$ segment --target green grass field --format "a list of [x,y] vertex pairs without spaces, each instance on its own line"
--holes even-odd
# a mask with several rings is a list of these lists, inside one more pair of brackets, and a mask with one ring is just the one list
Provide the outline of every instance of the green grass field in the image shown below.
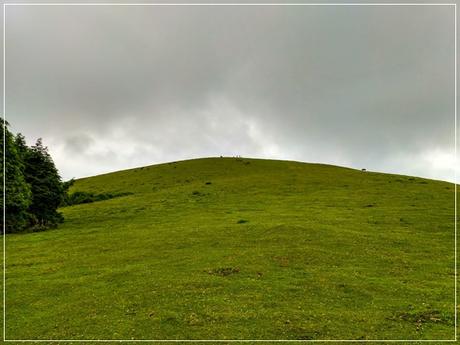
[[55,230],[6,236],[6,335],[7,339],[379,339],[452,339],[454,335],[454,184],[405,176],[367,172],[333,166],[283,161],[225,158],[209,158],[171,163],[123,171],[77,180],[71,190],[99,193],[134,193],[108,200],[62,208],[66,221]]

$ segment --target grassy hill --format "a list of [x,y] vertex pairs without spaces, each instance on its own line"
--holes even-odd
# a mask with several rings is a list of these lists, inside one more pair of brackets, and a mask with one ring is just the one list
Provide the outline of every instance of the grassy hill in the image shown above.
[[453,339],[454,333],[454,184],[405,176],[366,172],[333,166],[283,161],[225,158],[209,158],[171,163],[123,171],[77,180],[72,190],[96,193],[133,193],[108,200],[62,208],[66,222],[57,229],[46,232],[7,236],[7,339]]

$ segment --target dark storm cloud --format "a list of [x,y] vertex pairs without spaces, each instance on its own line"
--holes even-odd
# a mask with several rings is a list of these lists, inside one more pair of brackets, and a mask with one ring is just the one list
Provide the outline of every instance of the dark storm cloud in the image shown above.
[[454,61],[454,18],[452,6],[307,6],[297,7],[243,6],[219,7],[213,6],[89,7],[61,6],[7,6],[7,117],[16,129],[31,137],[43,136],[65,177],[80,176],[158,162],[204,156],[237,155],[322,162],[453,180]]

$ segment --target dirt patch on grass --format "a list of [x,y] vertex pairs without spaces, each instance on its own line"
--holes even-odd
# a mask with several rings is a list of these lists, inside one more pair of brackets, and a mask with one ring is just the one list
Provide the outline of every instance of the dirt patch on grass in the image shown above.
[[206,272],[211,275],[222,276],[222,277],[227,276],[241,272],[239,271],[241,270],[237,267],[222,267],[220,268],[213,269],[211,270],[207,270]]
[[425,324],[438,324],[453,325],[453,317],[449,315],[444,314],[437,310],[433,309],[428,309],[423,311],[417,310],[412,310],[400,312],[395,313],[395,315],[389,318],[390,320],[395,321],[402,321],[412,323],[416,327],[416,331],[421,331]]

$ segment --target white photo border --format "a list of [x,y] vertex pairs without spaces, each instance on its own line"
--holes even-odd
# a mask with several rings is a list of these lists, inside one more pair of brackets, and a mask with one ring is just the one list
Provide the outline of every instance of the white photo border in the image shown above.
[[[62,3],[45,2],[41,3],[21,3],[3,3],[3,121],[3,126],[6,127],[6,7],[11,6],[452,6],[454,10],[454,123],[454,221],[454,280],[454,339],[423,339],[419,340],[413,339],[405,340],[401,339],[351,340],[346,339],[304,340],[288,339],[284,340],[276,339],[166,339],[76,339],[6,339],[6,226],[5,222],[6,212],[5,206],[6,194],[5,188],[6,182],[5,174],[6,170],[3,164],[3,263],[3,342],[21,342],[25,343],[32,342],[40,343],[47,342],[103,343],[110,342],[159,342],[188,343],[193,342],[210,343],[214,342],[218,343],[277,342],[304,342],[327,343],[334,342],[357,343],[399,343],[404,342],[413,343],[418,342],[422,343],[429,342],[457,342],[457,336],[457,221],[457,115],[457,16],[456,3],[141,3],[80,3],[76,2]],[[3,145],[3,163],[6,159],[5,145]],[[3,143],[5,143],[5,129],[3,135]]]

